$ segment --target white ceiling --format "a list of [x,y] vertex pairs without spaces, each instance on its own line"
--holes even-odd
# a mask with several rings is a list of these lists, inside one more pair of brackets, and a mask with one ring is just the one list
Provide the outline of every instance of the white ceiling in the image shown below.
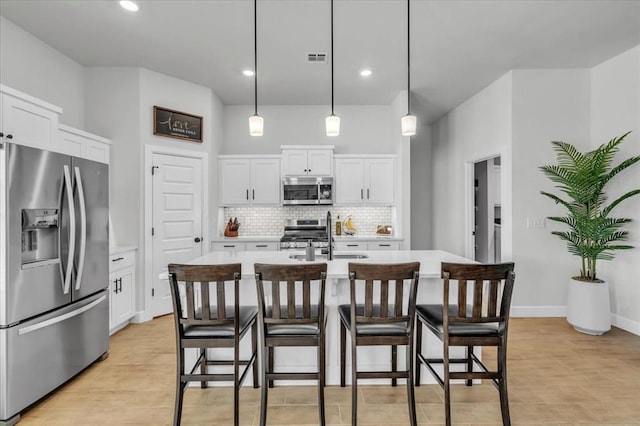
[[[443,1],[411,0],[411,87],[415,103],[429,123],[455,107],[511,69],[536,68],[576,68],[591,67],[640,44],[640,1],[567,1]],[[253,0],[142,1],[138,14],[126,13],[114,0],[0,0],[0,14],[86,67],[119,67],[140,66],[212,88],[225,104],[253,104],[253,78],[243,76],[241,70],[253,67]],[[399,91],[406,88],[406,0],[334,0],[335,105],[389,104]],[[307,52],[330,52],[330,0],[258,0],[258,49],[259,103],[286,105],[330,104],[330,64],[306,64]],[[359,70],[366,67],[374,71],[367,80],[359,76]]]

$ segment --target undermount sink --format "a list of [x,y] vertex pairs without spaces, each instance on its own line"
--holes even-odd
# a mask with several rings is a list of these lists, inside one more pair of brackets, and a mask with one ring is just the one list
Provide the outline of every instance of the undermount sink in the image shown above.
[[[341,253],[339,254],[334,254],[332,259],[365,259],[369,257],[368,255],[359,253]],[[306,254],[290,254],[289,258],[297,260],[306,260]],[[317,254],[314,259],[318,260],[327,259],[327,254]]]

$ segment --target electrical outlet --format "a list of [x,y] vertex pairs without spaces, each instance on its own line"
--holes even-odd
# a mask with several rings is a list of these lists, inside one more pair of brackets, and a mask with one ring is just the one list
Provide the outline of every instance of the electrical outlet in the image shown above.
[[527,218],[527,228],[530,229],[539,229],[546,228],[546,218]]

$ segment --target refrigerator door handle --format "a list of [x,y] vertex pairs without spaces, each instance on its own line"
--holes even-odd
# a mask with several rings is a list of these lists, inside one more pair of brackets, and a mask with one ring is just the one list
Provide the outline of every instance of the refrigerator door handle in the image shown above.
[[106,299],[106,295],[104,295],[89,304],[75,310],[59,316],[41,322],[33,325],[22,328],[18,331],[18,335],[24,335],[66,320],[73,317],[77,316],[93,308],[100,303]]
[[77,186],[78,200],[80,208],[80,248],[77,269],[75,290],[79,290],[82,283],[82,277],[85,260],[86,252],[87,217],[86,212],[85,199],[80,171],[79,167],[74,167],[75,177],[75,181]]
[[69,166],[64,165],[64,182],[67,194],[67,199],[69,206],[69,215],[70,219],[69,234],[69,249],[65,275],[63,285],[63,293],[68,294],[70,289],[73,267],[73,261],[75,253],[76,224],[75,215],[75,209],[71,181]]

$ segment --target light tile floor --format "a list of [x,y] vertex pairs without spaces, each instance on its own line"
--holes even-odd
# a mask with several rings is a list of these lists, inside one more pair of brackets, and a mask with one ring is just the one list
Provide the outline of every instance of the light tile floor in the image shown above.
[[[615,328],[603,336],[595,337],[577,333],[561,318],[516,318],[511,321],[509,348],[509,390],[513,424],[593,425],[640,425],[640,337]],[[172,317],[166,316],[147,323],[131,325],[111,337],[109,358],[92,366],[79,376],[23,414],[20,426],[41,425],[168,425],[172,424],[174,393],[175,346]],[[359,425],[407,425],[406,387],[363,386],[359,395]],[[277,386],[269,392],[268,424],[273,425],[317,425],[316,387],[281,387]],[[498,392],[489,384],[470,387],[455,385],[452,391],[453,424],[501,425]],[[229,388],[202,389],[195,387],[187,390],[182,424],[187,425],[232,425],[232,394]],[[422,425],[443,424],[443,392],[438,385],[423,385],[416,389],[418,421]],[[351,404],[350,389],[332,386],[326,388],[326,409],[328,425],[346,425],[350,423]],[[260,390],[245,386],[241,392],[241,425],[258,425]],[[491,366],[495,361],[495,351],[488,349],[482,353]]]

